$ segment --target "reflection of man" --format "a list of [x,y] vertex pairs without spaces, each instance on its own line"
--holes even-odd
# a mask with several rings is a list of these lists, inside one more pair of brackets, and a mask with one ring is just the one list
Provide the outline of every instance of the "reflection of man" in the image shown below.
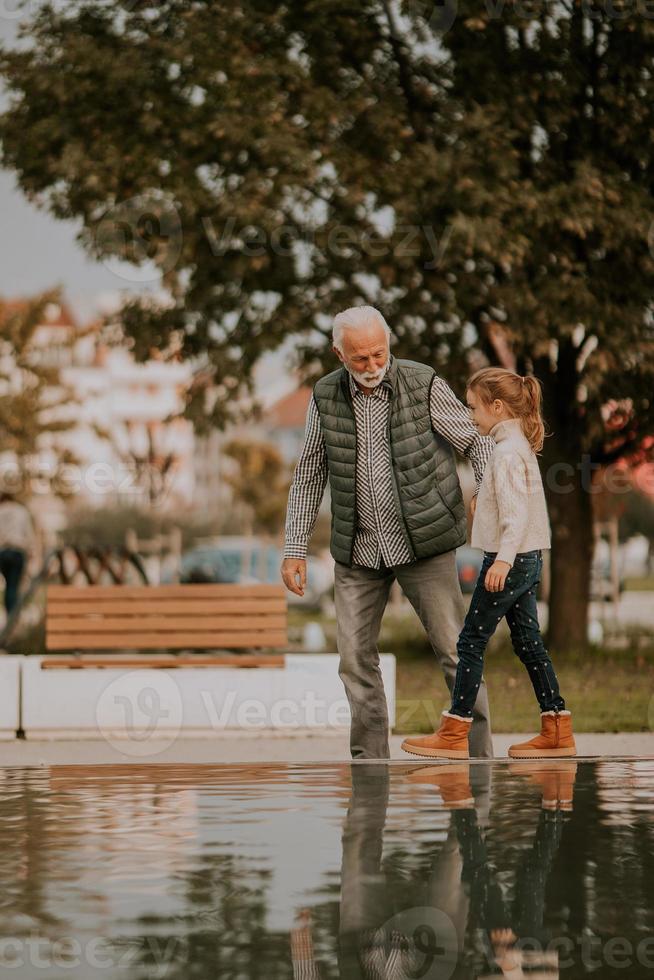
[[[342,854],[338,932],[338,976],[343,980],[414,980],[418,977],[452,977],[463,950],[467,932],[468,900],[462,887],[461,860],[456,832],[452,826],[446,842],[439,844],[437,856],[430,870],[430,858],[423,839],[419,855],[401,850],[383,862],[384,842],[391,775],[390,766],[364,762],[351,764],[352,791],[342,834]],[[439,791],[446,811],[471,806],[479,807],[481,824],[487,817],[490,768],[475,766],[472,775],[468,765],[437,767],[423,767],[408,779],[413,784],[425,782]],[[311,913],[306,909],[300,911],[290,938],[294,977],[298,980],[318,980],[326,974],[316,958]],[[428,775],[421,779],[422,768]]]
[[[352,792],[342,835],[342,855],[339,922],[338,929],[338,974],[341,980],[353,980],[364,977],[368,980],[407,980],[419,974],[408,969],[412,964],[404,937],[386,935],[384,925],[392,911],[392,899],[382,867],[382,848],[389,793],[389,776],[388,765],[364,764],[351,765]],[[324,975],[317,961],[313,942],[311,913],[306,909],[299,911],[291,937],[291,950],[294,977],[298,980],[319,980]]]
[[28,557],[34,545],[34,530],[30,514],[26,507],[15,499],[8,493],[0,493],[0,573],[5,579],[4,603],[7,614],[12,611],[18,600],[19,586]]
[[[305,441],[289,494],[282,578],[290,591],[304,595],[307,545],[315,524],[326,482],[330,483],[332,514],[331,553],[335,561],[335,595],[340,676],[344,684],[352,716],[350,743],[352,758],[388,758],[388,711],[379,665],[377,640],[391,585],[396,578],[423,623],[451,691],[457,664],[456,644],[465,614],[455,563],[455,549],[466,540],[466,516],[452,447],[471,460],[478,488],[494,443],[476,433],[465,408],[445,382],[428,365],[390,355],[390,331],[379,311],[365,306],[344,311],[334,319],[333,348],[343,366],[318,380],[307,413]],[[492,758],[487,691],[483,680],[475,707],[469,745],[472,756]]]
[[382,848],[389,793],[389,767],[385,765],[364,765],[351,765],[352,792],[342,835],[342,854],[338,952],[339,976],[345,978],[364,976],[382,980],[389,975],[386,969],[389,956],[385,948],[386,936],[381,928],[391,913],[391,898],[382,866]]

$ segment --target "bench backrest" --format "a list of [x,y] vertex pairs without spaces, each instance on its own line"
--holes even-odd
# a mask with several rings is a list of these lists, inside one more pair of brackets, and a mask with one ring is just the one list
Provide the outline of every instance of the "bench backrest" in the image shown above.
[[47,587],[46,624],[46,650],[241,648],[279,648],[287,645],[287,601],[284,585],[194,584],[154,586],[91,586],[83,587],[52,585]]

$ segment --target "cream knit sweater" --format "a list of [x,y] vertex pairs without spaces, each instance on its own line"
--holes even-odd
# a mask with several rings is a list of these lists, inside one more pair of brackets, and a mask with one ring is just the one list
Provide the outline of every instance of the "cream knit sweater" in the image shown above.
[[497,423],[488,433],[497,443],[485,470],[477,501],[472,528],[471,545],[489,552],[497,552],[496,559],[513,565],[516,554],[532,550],[551,548],[550,528],[542,481],[536,456],[523,432],[519,419],[508,419]]

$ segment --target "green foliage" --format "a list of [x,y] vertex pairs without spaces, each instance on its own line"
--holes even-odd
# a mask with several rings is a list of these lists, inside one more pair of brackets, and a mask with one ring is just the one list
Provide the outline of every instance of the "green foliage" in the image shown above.
[[[29,496],[32,481],[38,474],[38,453],[46,447],[54,453],[58,465],[63,466],[76,462],[75,455],[58,441],[57,436],[71,429],[75,424],[68,413],[64,416],[60,410],[75,401],[74,393],[63,383],[58,367],[47,362],[47,348],[35,341],[36,332],[44,320],[44,311],[48,303],[59,301],[58,291],[51,291],[24,305],[16,306],[0,301],[0,435],[2,451],[13,455],[22,494]],[[54,480],[52,484],[54,492],[66,496],[62,481]]]
[[[547,488],[554,534],[552,635],[557,643],[584,641],[593,519],[582,471],[634,452],[654,429],[653,229],[654,123],[654,22],[633,4],[480,4],[462,0],[450,27],[431,4],[379,0],[274,3],[270,0],[226,2],[66,0],[41,5],[26,24],[22,50],[0,50],[0,70],[13,101],[0,120],[3,164],[15,171],[21,190],[59,217],[81,221],[81,240],[93,256],[157,262],[173,301],[164,311],[139,298],[127,303],[122,317],[138,357],[173,347],[204,365],[190,391],[189,412],[196,419],[222,425],[250,383],[257,358],[293,335],[298,360],[310,379],[331,368],[330,317],[350,303],[372,302],[383,310],[394,332],[394,352],[433,364],[459,391],[470,366],[488,361],[535,373],[543,384],[549,429],[542,463],[551,474],[562,462],[571,470],[569,494]],[[608,403],[615,407],[608,423],[602,412]]]
[[[478,4],[460,3],[456,22],[442,37],[427,5],[407,3],[401,20],[387,3],[367,0],[353,9],[334,0],[278,5],[265,0],[190,5],[184,0],[130,3],[77,0],[39,8],[26,26],[27,49],[2,52],[0,68],[14,98],[0,125],[4,164],[16,172],[23,191],[61,217],[82,219],[82,241],[94,255],[157,261],[176,302],[163,312],[137,300],[124,313],[139,355],[181,341],[184,355],[205,355],[220,389],[213,411],[218,421],[261,353],[297,332],[305,362],[331,366],[325,318],[348,303],[370,299],[382,306],[397,335],[397,351],[437,364],[460,382],[466,348],[472,344],[492,361],[508,346],[520,369],[534,369],[545,382],[554,428],[574,425],[588,450],[605,452],[599,406],[609,397],[632,397],[636,411],[630,431],[651,428],[651,284],[654,265],[650,243],[654,26],[649,18],[562,5],[548,9],[506,3],[479,14]],[[381,209],[395,218],[379,231]],[[199,391],[197,411],[207,409]]]
[[155,509],[142,509],[134,507],[108,507],[104,508],[76,508],[69,513],[66,526],[60,535],[63,544],[81,547],[119,548],[125,546],[125,537],[128,530],[133,530],[139,539],[148,539],[160,534],[168,534],[173,527],[179,527],[182,532],[182,544],[184,548],[189,547],[199,538],[234,532],[234,515],[224,515],[223,520],[199,520],[187,515],[162,513]]
[[288,469],[277,449],[267,443],[235,439],[225,445],[224,454],[236,463],[233,472],[224,474],[225,482],[232,488],[235,499],[246,509],[248,533],[265,533],[277,535],[284,522],[290,480]]
[[626,494],[622,495],[621,501],[624,509],[620,517],[619,528],[620,540],[625,541],[636,534],[642,534],[651,541],[654,541],[654,500],[636,489],[632,489]]

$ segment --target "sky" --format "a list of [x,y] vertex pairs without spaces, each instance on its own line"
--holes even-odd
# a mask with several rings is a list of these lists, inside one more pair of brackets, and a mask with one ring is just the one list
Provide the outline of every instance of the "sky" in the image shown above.
[[[76,239],[81,223],[55,219],[29,202],[17,188],[14,173],[0,167],[0,226],[1,232],[0,297],[11,299],[33,295],[58,285],[82,324],[102,311],[115,307],[120,294],[126,291],[150,291],[158,287],[154,277],[142,282],[142,269],[130,278],[130,267],[124,264],[118,267],[93,260],[85,252]],[[257,390],[262,400],[268,404],[294,387],[294,382],[285,367],[286,352],[265,356],[256,372]],[[16,0],[0,0],[0,42],[13,44],[17,21],[15,16]],[[0,85],[0,112],[6,107],[7,98]]]
[[[125,281],[109,268],[88,258],[76,241],[79,223],[56,220],[27,201],[18,189],[12,172],[0,168],[0,210],[2,234],[2,260],[0,264],[0,295],[9,298],[34,294],[60,284],[64,289],[66,297],[83,321],[97,311],[97,303],[104,304],[115,291],[125,287]],[[15,36],[16,18],[11,14],[15,7],[15,0],[0,0],[0,40],[12,43]],[[0,87],[0,111],[7,105],[6,95]]]
[[[33,295],[56,286],[61,287],[73,310],[83,322],[116,303],[119,294],[125,291],[150,291],[157,288],[158,283],[153,269],[145,278],[141,270],[135,271],[125,263],[118,265],[96,261],[89,256],[76,240],[82,222],[56,219],[27,200],[19,189],[13,172],[0,168],[0,214],[2,234],[2,260],[0,264],[0,296],[11,298]],[[0,42],[14,43],[17,20],[11,13],[18,0],[0,0]],[[7,96],[0,83],[0,112],[7,106]]]

